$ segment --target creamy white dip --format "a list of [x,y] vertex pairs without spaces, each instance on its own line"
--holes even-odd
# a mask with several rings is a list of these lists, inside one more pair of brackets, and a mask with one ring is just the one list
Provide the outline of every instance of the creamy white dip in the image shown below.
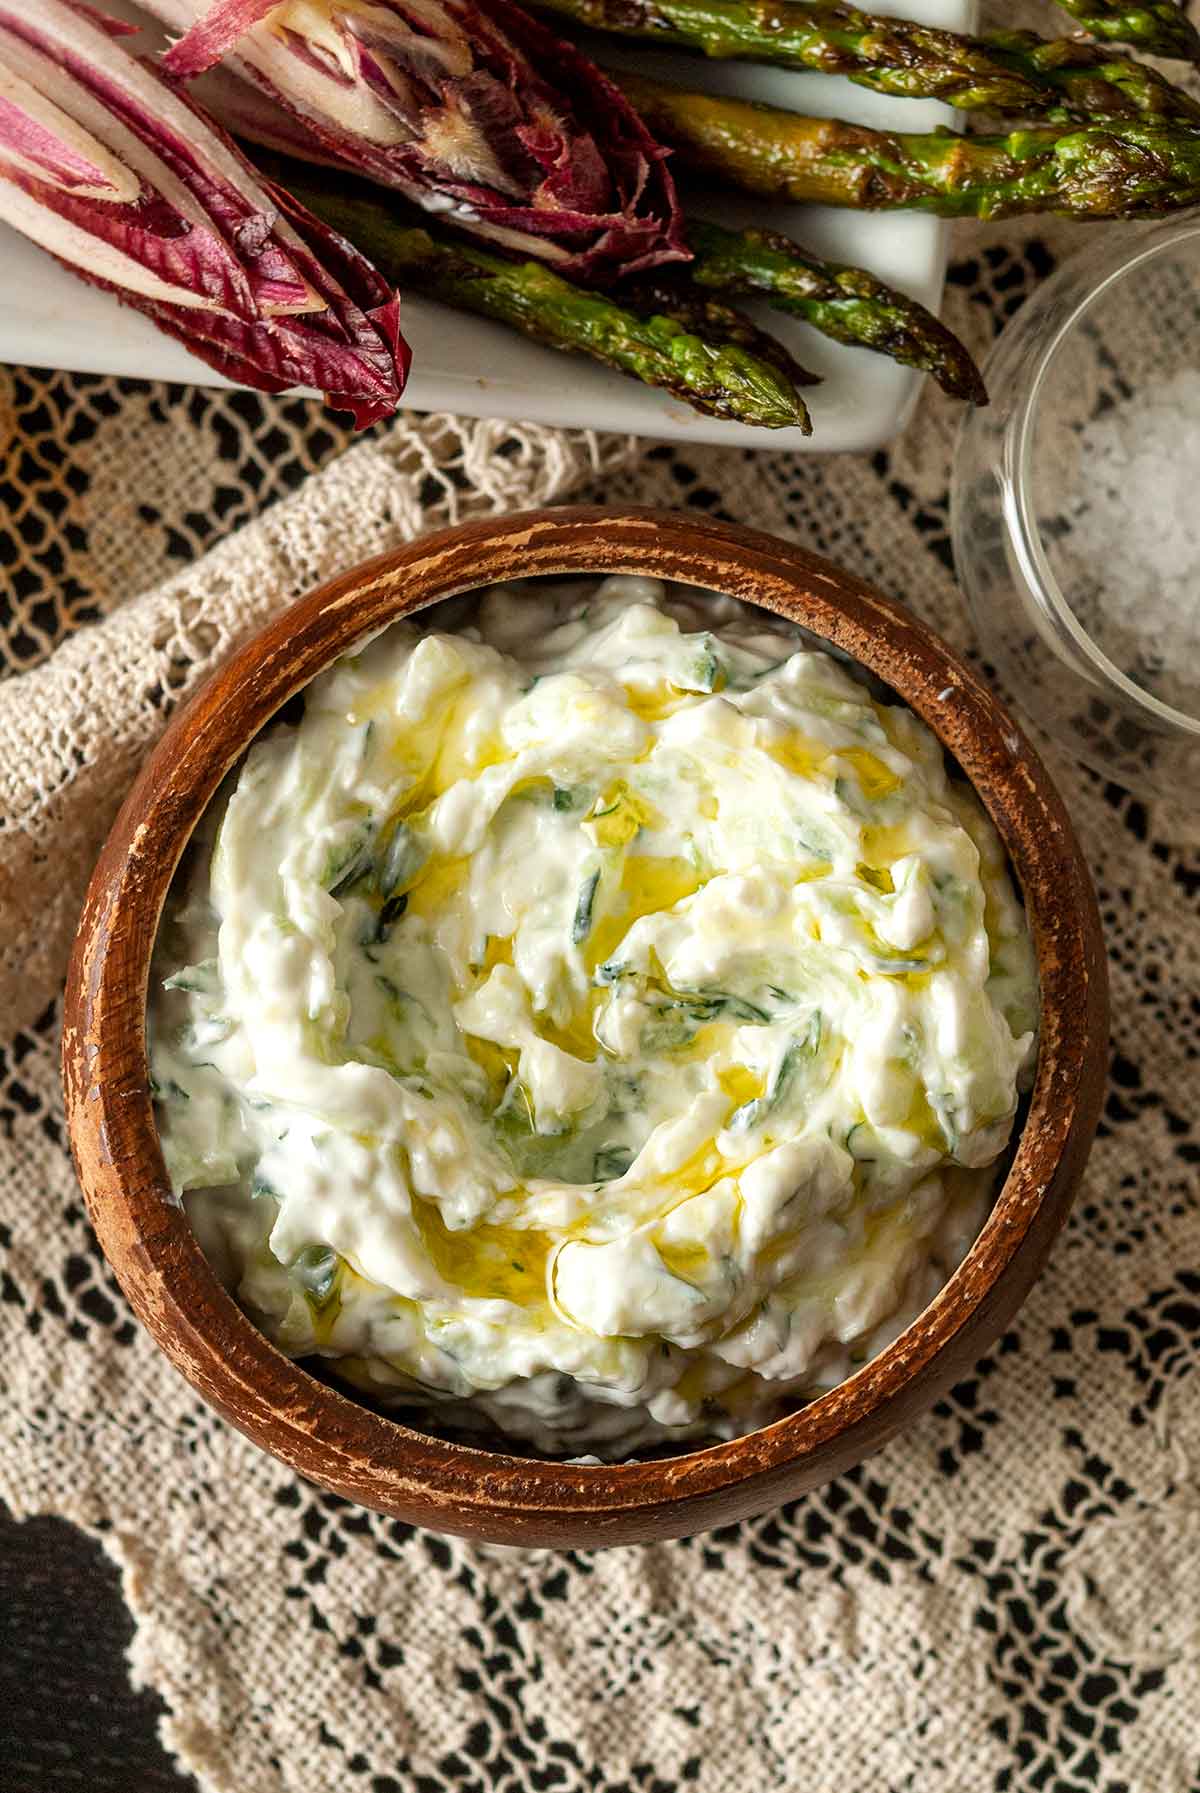
[[494,1425],[545,1450],[619,1452],[650,1440],[741,1431],[841,1378],[900,1331],[938,1289],[978,1231],[1034,1050],[1037,984],[1026,925],[994,829],[917,718],[764,612],[647,579],[489,590],[450,633],[400,624],[314,681],[295,725],[278,725],[254,745],[211,813],[180,879],[159,943],[150,1057],[166,1164],[207,1254],[238,1300],[287,1354],[330,1357],[338,1374],[389,1403],[435,1404],[450,1425]]

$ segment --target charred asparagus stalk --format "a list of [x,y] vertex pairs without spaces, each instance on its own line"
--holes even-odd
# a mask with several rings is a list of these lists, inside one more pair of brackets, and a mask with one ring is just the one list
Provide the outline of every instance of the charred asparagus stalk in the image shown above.
[[762,230],[737,231],[690,217],[686,232],[695,260],[677,276],[702,288],[736,295],[762,294],[774,308],[796,315],[837,341],[866,347],[931,374],[948,394],[976,404],[987,404],[987,392],[973,359],[952,332],[924,307],[862,269],[823,262],[783,235]]
[[346,179],[274,157],[260,157],[276,179],[364,253],[406,292],[423,294],[450,305],[509,325],[537,342],[584,355],[670,393],[702,413],[769,428],[792,426],[811,433],[811,420],[797,387],[813,380],[780,346],[727,306],[703,296],[683,297],[677,305],[653,288],[632,289],[629,301],[572,285],[539,262],[509,259],[423,222],[410,224],[398,215],[394,195],[374,196]]
[[766,198],[830,204],[868,210],[915,209],[950,217],[998,218],[1032,212],[1047,212],[1084,219],[1159,215],[1200,204],[1200,136],[1177,126],[1137,120],[1063,129],[1031,128],[1004,135],[961,136],[951,132],[911,133],[885,132],[834,119],[806,117],[777,108],[685,90],[643,77],[621,74],[619,82],[649,126],[678,151],[680,163]]
[[741,59],[846,76],[858,84],[893,96],[935,98],[955,107],[1037,117],[1094,119],[1146,115],[1200,122],[1200,103],[1152,68],[1076,38],[1047,41],[1030,32],[1010,32],[975,38],[901,19],[878,17],[853,6],[810,0],[662,0],[536,0],[539,8],[594,30],[691,49],[715,59]]
[[1091,34],[1106,40],[1132,44],[1150,54],[1193,61],[1200,61],[1200,35],[1175,0],[1145,0],[1139,5],[1120,4],[1118,0],[1059,0],[1059,4]]

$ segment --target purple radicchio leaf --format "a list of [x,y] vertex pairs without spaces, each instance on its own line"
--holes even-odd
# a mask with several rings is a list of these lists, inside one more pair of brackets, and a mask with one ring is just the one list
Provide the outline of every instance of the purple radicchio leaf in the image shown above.
[[39,0],[36,8],[0,0],[0,216],[79,275],[137,308],[220,372],[263,390],[280,391],[299,383],[323,391],[332,405],[350,411],[360,427],[395,412],[411,358],[399,331],[399,297],[363,256],[289,197],[258,176],[235,145],[200,109],[116,41],[127,30],[77,0]]
[[[218,63],[265,96],[307,136],[308,155],[399,190],[425,209],[443,214],[461,228],[552,263],[564,276],[604,283],[689,257],[666,149],[653,138],[623,95],[586,56],[508,0],[310,0],[266,5],[257,0],[142,0],[158,19],[183,35],[163,58],[166,73],[187,80]],[[265,133],[277,147],[285,127]],[[234,106],[243,129],[247,108]]]
[[239,37],[273,10],[279,0],[218,0],[160,59],[161,70],[168,79],[186,82],[217,64],[235,45]]

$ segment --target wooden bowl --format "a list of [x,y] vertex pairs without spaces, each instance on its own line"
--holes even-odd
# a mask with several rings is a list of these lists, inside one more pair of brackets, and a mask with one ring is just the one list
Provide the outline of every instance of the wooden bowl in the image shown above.
[[[70,1139],[94,1226],[131,1304],[162,1349],[199,1392],[248,1436],[310,1479],[354,1501],[435,1529],[516,1545],[598,1546],[682,1535],[762,1511],[813,1488],[876,1451],[970,1367],[1005,1327],[1044,1262],[1084,1166],[1101,1105],[1107,1045],[1107,988],[1102,936],[1090,880],[1068,818],[1037,756],[1002,706],[939,638],[901,607],[812,553],[764,534],[681,513],[580,508],[521,514],[452,528],[350,571],[289,608],[231,659],[175,718],[126,799],[91,881],[69,974],[63,1056]],[[1035,1085],[1010,1170],[979,1238],[940,1294],[896,1342],[831,1391],[780,1421],[735,1440],[648,1461],[599,1466],[543,1461],[443,1441],[390,1419],[317,1380],[271,1345],[220,1287],[168,1185],[149,1094],[145,1031],[148,970],[162,906],[184,845],[224,774],[282,705],[356,640],[435,600],[509,578],[621,572],[664,576],[749,600],[796,620],[876,673],[930,725],[970,779],[1001,833],[1025,899],[1041,973],[1042,1030]]]

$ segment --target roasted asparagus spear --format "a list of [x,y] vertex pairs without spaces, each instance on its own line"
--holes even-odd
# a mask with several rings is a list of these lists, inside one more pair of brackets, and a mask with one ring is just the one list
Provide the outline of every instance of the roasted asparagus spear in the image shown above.
[[769,428],[795,426],[810,434],[812,422],[797,387],[813,380],[780,346],[727,306],[702,294],[682,297],[677,305],[654,288],[631,288],[629,300],[570,284],[540,262],[508,259],[428,222],[410,223],[398,214],[395,196],[357,187],[349,179],[272,157],[261,159],[277,180],[365,253],[401,288],[507,324],[536,341],[587,356],[668,392],[701,412]]
[[770,106],[694,92],[639,76],[620,74],[620,84],[652,129],[677,150],[680,163],[763,197],[877,210],[907,208],[940,214],[991,219],[1032,212],[1054,213],[1083,219],[1159,215],[1200,204],[1200,135],[1173,125],[1134,120],[1059,129],[1040,127],[999,135],[963,136],[943,130],[927,133],[886,132],[834,119],[806,117]]
[[976,365],[961,342],[926,308],[864,270],[821,261],[779,233],[753,229],[735,230],[690,217],[685,228],[695,261],[672,278],[689,281],[696,286],[737,296],[759,293],[775,308],[801,317],[824,334],[842,342],[864,346],[931,374],[949,395],[985,405],[988,396]]
[[536,0],[539,8],[594,30],[691,49],[717,59],[741,59],[846,76],[858,84],[889,95],[938,99],[954,107],[1036,117],[1095,119],[1146,115],[1200,122],[1200,103],[1152,68],[1076,37],[1049,41],[1028,32],[1007,32],[979,39],[822,0],[699,0]]
[[1175,0],[1145,0],[1139,5],[1120,4],[1118,0],[1059,0],[1059,4],[1091,34],[1106,40],[1132,44],[1150,54],[1193,61],[1200,60],[1200,35]]

